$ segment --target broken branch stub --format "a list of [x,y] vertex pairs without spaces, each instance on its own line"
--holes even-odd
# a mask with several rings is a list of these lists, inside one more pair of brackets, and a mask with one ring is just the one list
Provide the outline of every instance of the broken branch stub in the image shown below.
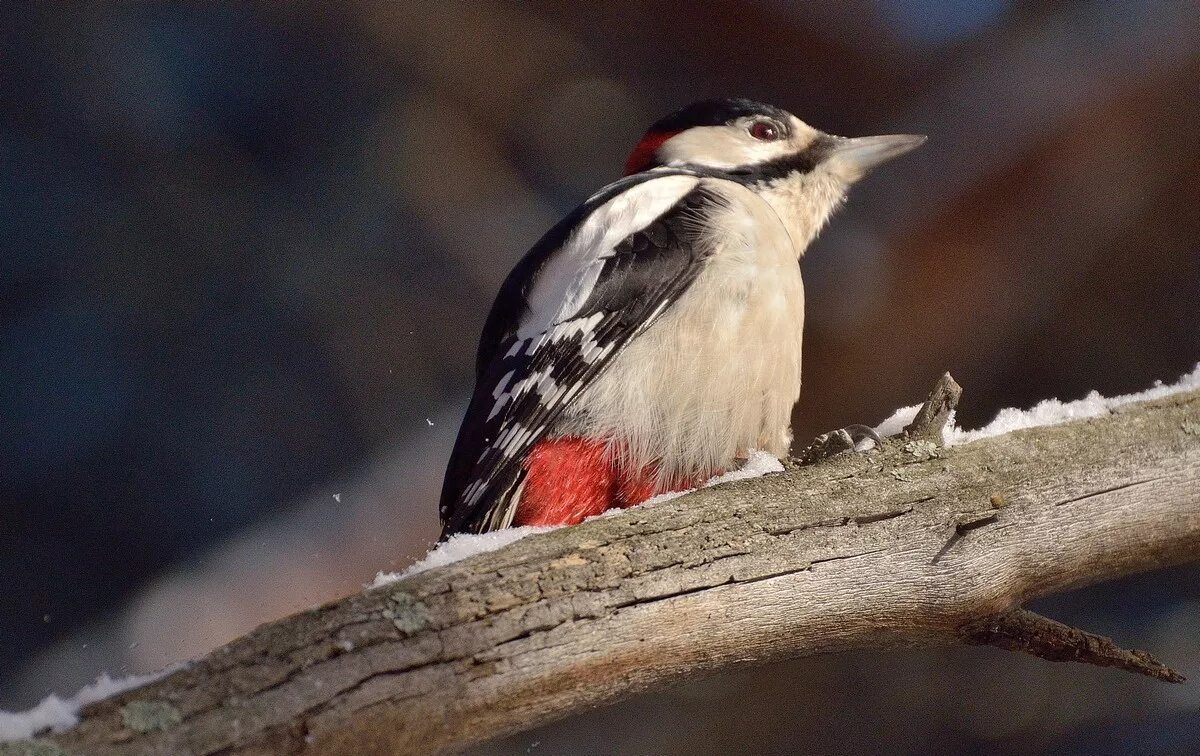
[[1182,683],[1187,679],[1145,651],[1121,648],[1114,640],[1067,625],[1022,608],[1019,608],[963,627],[963,640],[969,644],[993,646],[1012,651],[1017,651],[1055,662],[1079,662],[1105,667],[1112,667],[1173,683]]
[[962,388],[947,371],[939,379],[911,423],[902,432],[904,437],[914,440],[928,440],[939,446],[944,444],[943,431],[951,412],[957,407],[962,395]]

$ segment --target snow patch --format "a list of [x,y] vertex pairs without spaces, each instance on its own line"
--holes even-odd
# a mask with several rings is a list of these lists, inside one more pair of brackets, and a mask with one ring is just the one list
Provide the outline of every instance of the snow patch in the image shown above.
[[[1200,363],[1190,372],[1171,385],[1158,381],[1150,388],[1140,392],[1112,397],[1104,397],[1094,390],[1082,399],[1066,402],[1056,399],[1046,399],[1026,410],[1011,408],[1002,409],[992,422],[982,428],[968,431],[957,427],[952,412],[943,431],[946,446],[953,446],[1028,428],[1055,425],[1074,420],[1103,416],[1124,405],[1161,398],[1177,393],[1200,388]],[[921,404],[899,409],[874,429],[882,437],[898,435],[914,418]]]
[[374,588],[390,584],[402,579],[439,567],[451,564],[471,556],[497,550],[532,534],[553,530],[557,526],[520,526],[479,534],[457,533],[445,541],[438,544],[421,560],[398,572],[379,572],[369,587]]
[[712,478],[705,483],[703,487],[708,487],[724,483],[760,477],[767,474],[784,472],[784,468],[781,462],[774,456],[767,452],[759,450],[751,450],[746,462],[738,469]]
[[880,437],[894,436],[901,433],[905,427],[911,423],[915,418],[922,405],[918,404],[898,409],[889,417],[873,428]]
[[1066,402],[1055,399],[1043,400],[1027,411],[1010,408],[1001,410],[992,422],[980,429],[965,432],[949,423],[945,432],[946,446],[952,446],[1027,428],[1055,425],[1074,420],[1102,416],[1110,413],[1119,407],[1133,403],[1158,399],[1181,392],[1200,388],[1200,362],[1192,372],[1184,375],[1176,382],[1168,385],[1158,381],[1149,389],[1135,393],[1105,398],[1094,390],[1082,399]]
[[108,673],[101,674],[95,682],[82,688],[73,696],[64,699],[55,694],[50,694],[34,707],[24,712],[0,711],[0,742],[28,738],[45,731],[61,732],[79,723],[79,711],[85,706],[121,693],[154,682],[179,668],[183,665],[173,665],[162,670],[147,674],[137,674],[113,679]]

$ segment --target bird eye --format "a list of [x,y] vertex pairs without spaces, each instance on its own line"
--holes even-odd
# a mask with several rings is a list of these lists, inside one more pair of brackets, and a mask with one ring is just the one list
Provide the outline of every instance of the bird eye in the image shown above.
[[766,120],[759,120],[753,122],[748,129],[750,135],[754,138],[761,141],[774,141],[780,138],[780,128],[776,123]]

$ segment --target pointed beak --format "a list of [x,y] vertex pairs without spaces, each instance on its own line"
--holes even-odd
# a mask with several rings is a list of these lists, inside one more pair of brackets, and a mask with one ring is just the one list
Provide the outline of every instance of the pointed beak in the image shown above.
[[927,137],[922,135],[885,135],[853,138],[839,137],[830,137],[832,144],[824,162],[829,171],[839,176],[849,183],[859,180],[875,167],[918,147],[926,141]]

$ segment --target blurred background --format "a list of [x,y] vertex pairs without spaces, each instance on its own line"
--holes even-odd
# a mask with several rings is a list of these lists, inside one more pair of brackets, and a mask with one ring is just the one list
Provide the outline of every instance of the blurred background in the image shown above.
[[[916,403],[944,369],[967,388],[959,424],[977,427],[1003,406],[1133,391],[1180,376],[1200,360],[1200,9],[1193,0],[1039,2],[1014,0],[723,0],[693,5],[634,2],[350,2],[99,4],[4,3],[0,56],[0,709],[24,708],[51,691],[69,693],[101,672],[145,671],[201,654],[262,622],[357,590],[379,570],[401,567],[425,552],[436,535],[435,499],[448,450],[466,401],[477,334],[500,279],[544,229],[614,176],[644,128],[664,113],[699,97],[738,93],[775,103],[836,134],[929,133],[927,146],[866,180],[803,262],[809,295],[803,396],[796,417],[797,439],[853,422],[877,423],[898,406]],[[1123,674],[968,650],[824,657],[698,681],[479,749],[481,753],[1200,753],[1200,683],[1173,687]],[[1200,679],[1200,570],[1193,566],[1048,600],[1040,610],[1155,652]]]

